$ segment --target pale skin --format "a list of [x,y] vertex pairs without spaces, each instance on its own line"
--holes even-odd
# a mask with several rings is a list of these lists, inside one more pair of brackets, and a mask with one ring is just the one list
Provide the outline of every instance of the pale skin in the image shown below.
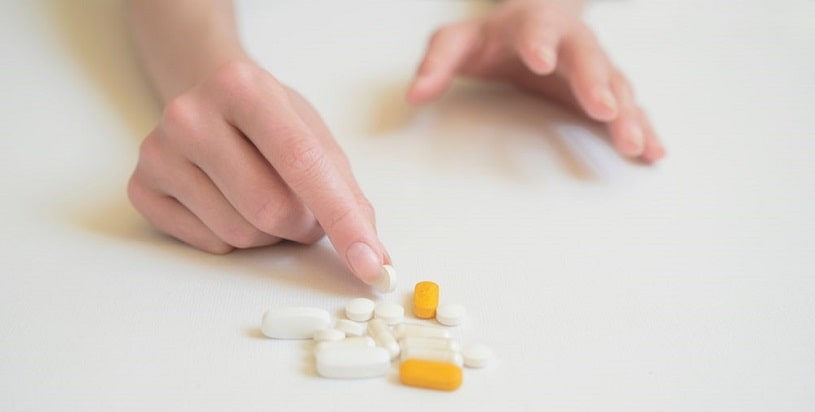
[[[226,253],[238,248],[269,246],[287,240],[310,245],[326,235],[349,270],[365,283],[374,284],[390,258],[376,231],[374,210],[357,183],[346,155],[313,107],[304,98],[254,62],[239,42],[233,7],[230,0],[127,0],[126,4],[134,40],[165,107],[160,122],[141,144],[138,163],[128,185],[128,197],[139,212],[159,230],[209,253]],[[441,96],[456,76],[510,83],[548,99],[557,101],[606,126],[614,146],[621,155],[651,164],[664,157],[665,151],[643,110],[639,107],[629,82],[615,67],[591,31],[581,20],[582,1],[554,0],[506,0],[482,17],[445,26],[434,33],[407,93],[407,101],[420,106]]]

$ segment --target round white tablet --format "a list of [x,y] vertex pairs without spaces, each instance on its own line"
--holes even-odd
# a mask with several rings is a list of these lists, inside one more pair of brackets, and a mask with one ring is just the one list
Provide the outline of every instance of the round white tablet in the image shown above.
[[469,344],[463,346],[461,350],[461,354],[463,358],[464,365],[471,368],[482,368],[488,364],[493,355],[493,352],[491,348],[483,344],[477,343]]
[[438,306],[436,312],[436,320],[440,323],[447,326],[455,326],[461,324],[466,317],[466,308],[460,304],[445,304]]
[[372,300],[365,298],[357,298],[349,301],[346,305],[345,309],[347,318],[353,321],[364,322],[369,320],[373,317],[373,313],[375,308],[375,304]]
[[393,325],[402,322],[404,315],[404,308],[399,304],[392,302],[381,302],[375,306],[375,318],[383,320],[387,325]]
[[380,275],[379,279],[373,284],[375,288],[382,293],[390,293],[395,291],[397,282],[397,275],[395,269],[390,265],[383,265]]

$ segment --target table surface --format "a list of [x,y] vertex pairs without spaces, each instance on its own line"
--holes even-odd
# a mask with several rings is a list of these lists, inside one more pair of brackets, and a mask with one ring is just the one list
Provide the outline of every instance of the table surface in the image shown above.
[[[0,40],[3,62],[0,107],[6,137],[0,140],[0,173],[3,269],[0,275],[0,409],[7,411],[60,410],[510,410],[815,411],[815,219],[815,143],[812,124],[815,98],[815,2],[806,0],[753,1],[595,1],[586,15],[615,60],[630,77],[668,147],[669,157],[655,168],[624,161],[612,151],[602,130],[555,106],[507,88],[460,82],[442,100],[423,108],[410,108],[401,98],[430,33],[440,24],[480,13],[490,5],[475,1],[239,1],[239,15],[245,42],[259,61],[314,102],[350,157],[361,185],[377,209],[378,227],[402,277],[396,294],[376,296],[349,275],[325,241],[311,247],[290,245],[212,256],[156,234],[128,204],[124,187],[135,162],[139,141],[155,124],[160,110],[133,56],[118,2],[40,0],[0,4]],[[338,315],[348,298],[363,296],[406,303],[415,282],[427,279],[440,283],[443,301],[464,303],[470,312],[467,322],[453,331],[463,341],[488,343],[497,356],[484,370],[465,370],[463,387],[451,393],[400,387],[394,374],[381,379],[342,381],[317,378],[307,342],[265,340],[258,331],[261,314],[269,308],[292,305],[318,306]]]

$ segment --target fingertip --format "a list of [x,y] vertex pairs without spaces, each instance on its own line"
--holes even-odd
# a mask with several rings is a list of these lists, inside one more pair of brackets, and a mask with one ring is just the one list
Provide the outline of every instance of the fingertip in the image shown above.
[[419,74],[414,80],[409,89],[406,98],[411,104],[420,105],[426,103],[439,97],[446,88],[449,81],[447,79],[435,77],[431,74]]
[[557,62],[557,56],[555,51],[553,48],[546,46],[529,46],[523,54],[524,61],[529,69],[534,73],[538,75],[546,75],[551,74],[555,70]]
[[362,242],[356,242],[347,248],[345,254],[346,262],[352,273],[365,283],[371,285],[375,284],[379,280],[382,275],[382,270],[384,262],[382,255],[374,251],[374,249],[366,243]]

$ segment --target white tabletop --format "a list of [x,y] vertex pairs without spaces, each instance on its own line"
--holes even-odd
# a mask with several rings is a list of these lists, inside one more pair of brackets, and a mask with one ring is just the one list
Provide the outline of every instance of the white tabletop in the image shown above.
[[[325,241],[313,247],[287,245],[214,257],[156,234],[128,204],[124,186],[135,162],[139,140],[153,127],[160,111],[135,63],[117,2],[37,1],[0,4],[0,110],[5,136],[0,142],[0,175],[3,265],[0,274],[0,411],[106,410],[327,410],[811,411],[815,409],[815,132],[815,2],[808,0],[596,1],[586,14],[615,60],[632,79],[668,148],[668,158],[654,168],[619,159],[606,142],[602,130],[552,105],[509,89],[461,82],[439,102],[417,110],[403,103],[402,94],[429,35],[437,25],[478,13],[489,4],[463,1],[240,1],[240,18],[245,41],[259,61],[314,102],[348,153],[363,188],[376,207],[379,230],[402,278],[393,296],[378,296],[349,276]],[[265,340],[257,331],[265,309],[290,305],[318,306],[337,316],[348,298],[361,296],[406,302],[417,280],[439,282],[443,301],[464,303],[470,312],[466,324],[454,330],[460,340],[488,343],[497,357],[485,370],[465,370],[463,387],[452,393],[402,387],[393,373],[382,379],[346,381],[317,378],[307,342]]]

